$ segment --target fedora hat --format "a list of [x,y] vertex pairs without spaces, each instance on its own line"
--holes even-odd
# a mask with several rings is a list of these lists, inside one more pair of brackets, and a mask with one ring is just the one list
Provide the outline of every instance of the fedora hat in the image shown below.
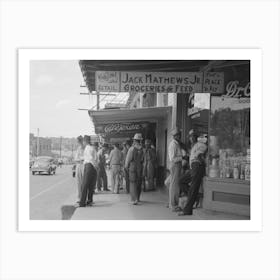
[[141,133],[136,133],[134,136],[133,140],[143,140],[142,135]]

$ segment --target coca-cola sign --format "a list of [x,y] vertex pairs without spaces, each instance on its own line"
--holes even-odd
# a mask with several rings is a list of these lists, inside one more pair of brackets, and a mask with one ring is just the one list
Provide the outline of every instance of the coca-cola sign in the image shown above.
[[97,125],[96,128],[96,133],[100,133],[111,134],[126,132],[132,132],[141,131],[149,124],[147,123],[133,123],[130,122],[126,123],[113,123],[102,125]]
[[227,84],[226,88],[226,92],[224,96],[226,97],[237,98],[250,98],[250,82],[249,82],[244,86],[240,86],[239,81],[231,81]]

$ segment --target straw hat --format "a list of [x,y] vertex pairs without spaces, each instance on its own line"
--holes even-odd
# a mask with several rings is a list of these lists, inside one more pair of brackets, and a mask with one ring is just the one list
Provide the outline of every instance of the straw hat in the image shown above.
[[142,135],[141,133],[136,133],[134,136],[133,140],[143,140]]

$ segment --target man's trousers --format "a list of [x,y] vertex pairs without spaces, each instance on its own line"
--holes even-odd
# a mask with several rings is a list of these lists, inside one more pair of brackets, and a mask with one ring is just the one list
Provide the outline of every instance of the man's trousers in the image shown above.
[[100,164],[98,169],[97,176],[97,189],[100,190],[101,190],[103,184],[103,190],[107,190],[108,189],[108,185],[107,176],[105,168],[103,164],[102,165]]
[[188,193],[188,198],[187,203],[183,211],[186,214],[192,214],[193,208],[193,206],[196,201],[199,191],[202,180],[205,174],[205,165],[198,162],[193,162],[191,165],[191,171],[190,169],[191,178],[190,187]]
[[171,163],[170,170],[170,178],[169,197],[169,208],[174,209],[178,206],[179,200],[180,189],[179,184],[179,179],[181,175],[181,170],[182,166],[181,162],[177,162],[179,163]]
[[84,171],[82,183],[82,193],[80,203],[80,207],[85,207],[86,205],[86,200],[87,198],[87,203],[91,203],[93,199],[94,185],[95,187],[97,176],[97,172],[96,170],[91,163],[86,163],[84,166]]

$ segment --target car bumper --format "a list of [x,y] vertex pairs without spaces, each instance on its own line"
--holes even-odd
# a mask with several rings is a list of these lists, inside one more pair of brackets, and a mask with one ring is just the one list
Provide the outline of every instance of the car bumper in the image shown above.
[[31,168],[31,171],[34,172],[49,172],[49,169],[39,168]]

